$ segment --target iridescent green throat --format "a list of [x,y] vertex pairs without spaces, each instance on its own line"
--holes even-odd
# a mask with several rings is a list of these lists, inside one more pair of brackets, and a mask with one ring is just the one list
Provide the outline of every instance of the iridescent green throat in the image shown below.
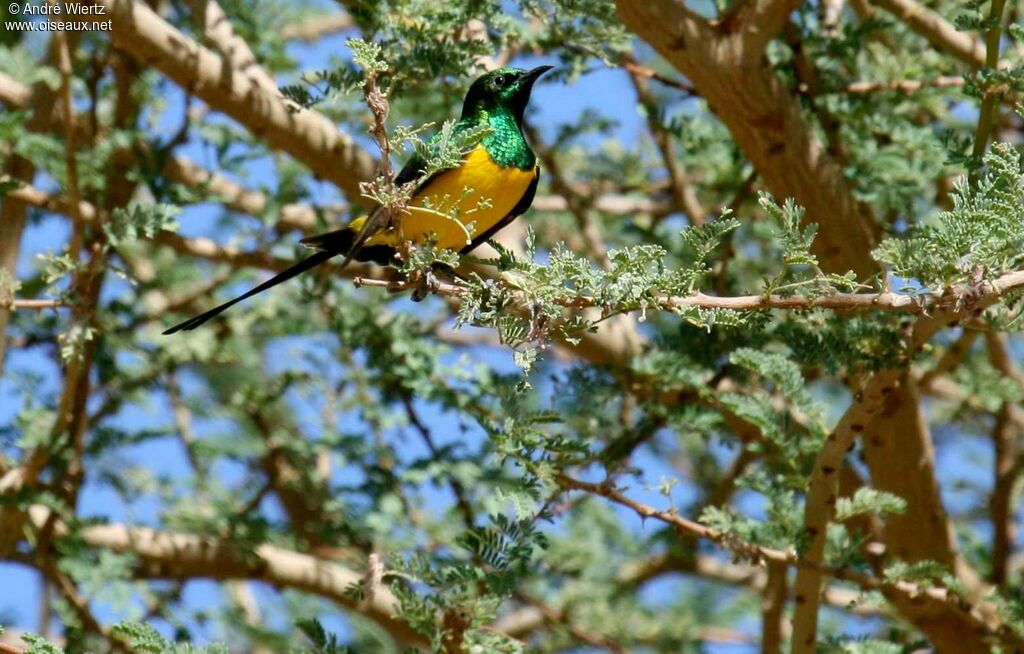
[[505,108],[498,108],[487,111],[480,111],[474,119],[475,124],[485,121],[492,130],[482,141],[482,144],[488,152],[494,162],[503,167],[514,167],[524,170],[532,170],[536,164],[536,156],[523,135],[517,120],[511,111]]

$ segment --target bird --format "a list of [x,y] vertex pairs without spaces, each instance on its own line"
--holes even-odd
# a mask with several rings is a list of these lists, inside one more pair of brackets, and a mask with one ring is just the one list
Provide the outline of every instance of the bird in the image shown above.
[[[540,175],[537,157],[521,130],[523,119],[535,81],[554,67],[544,64],[529,70],[511,67],[498,68],[477,78],[470,86],[465,97],[461,114],[453,129],[455,136],[486,127],[485,135],[464,156],[458,166],[435,172],[419,182],[402,214],[390,220],[383,219],[380,208],[352,221],[344,228],[303,239],[300,244],[314,249],[314,253],[241,295],[216,307],[165,330],[164,335],[195,329],[239,302],[280,284],[337,256],[344,256],[343,267],[353,260],[387,265],[394,262],[399,245],[407,241],[419,244],[430,240],[436,248],[468,253],[529,209],[534,199]],[[425,173],[427,162],[419,153],[414,154],[393,180],[397,186],[416,182]]]

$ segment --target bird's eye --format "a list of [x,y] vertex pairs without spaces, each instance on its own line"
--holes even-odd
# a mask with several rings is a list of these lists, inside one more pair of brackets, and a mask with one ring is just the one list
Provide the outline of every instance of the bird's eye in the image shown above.
[[507,86],[511,83],[513,79],[512,75],[508,74],[503,74],[498,76],[495,81],[497,86],[500,88],[503,88]]

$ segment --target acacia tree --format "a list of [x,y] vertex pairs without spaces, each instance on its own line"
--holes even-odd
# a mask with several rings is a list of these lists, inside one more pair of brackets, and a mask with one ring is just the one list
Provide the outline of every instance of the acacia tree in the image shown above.
[[[741,0],[725,5],[662,0],[355,1],[337,7],[280,2],[97,0],[107,32],[3,32],[0,54],[0,465],[0,560],[37,571],[44,592],[38,627],[13,614],[1,651],[182,651],[183,642],[238,651],[645,651],[940,652],[1024,652],[1024,618],[1015,528],[1024,418],[1016,329],[1024,284],[1024,168],[1017,147],[1023,46],[1016,3],[895,0]],[[161,337],[162,329],[294,261],[298,237],[335,227],[374,203],[396,203],[390,155],[423,146],[424,123],[455,114],[468,79],[486,69],[535,58],[560,63],[557,85],[607,68],[631,89],[646,130],[633,142],[614,139],[614,116],[597,111],[557,125],[526,123],[544,170],[535,207],[474,259],[420,248],[391,270],[356,264],[285,285],[187,337]],[[417,276],[437,260],[459,265],[460,274],[419,305],[406,301]],[[302,40],[336,58],[312,71],[292,46]],[[25,588],[3,587],[0,612],[24,607]],[[461,156],[454,142],[433,163]]]

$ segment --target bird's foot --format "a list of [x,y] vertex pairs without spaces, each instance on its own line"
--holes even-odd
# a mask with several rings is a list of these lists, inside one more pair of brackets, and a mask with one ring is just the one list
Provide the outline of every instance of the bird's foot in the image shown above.
[[433,269],[430,269],[411,280],[415,285],[411,297],[414,302],[419,302],[426,298],[429,294],[435,293],[440,287],[441,283]]

